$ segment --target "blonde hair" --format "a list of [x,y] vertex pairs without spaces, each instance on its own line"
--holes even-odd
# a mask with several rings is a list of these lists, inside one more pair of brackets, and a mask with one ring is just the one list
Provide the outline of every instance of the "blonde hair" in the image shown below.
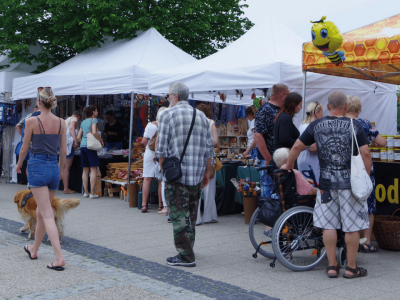
[[347,95],[347,102],[348,104],[347,113],[360,113],[362,105],[360,100],[358,96]]
[[47,87],[39,91],[38,90],[37,98],[43,103],[44,107],[48,109],[52,109],[56,107],[57,105],[57,99],[54,94],[51,88],[47,88]]
[[167,107],[160,107],[158,111],[156,116],[156,120],[160,120],[159,119],[163,111],[167,109]]
[[278,168],[279,168],[284,164],[286,163],[289,156],[289,152],[290,152],[289,148],[280,148],[276,150],[273,155],[273,159]]
[[315,119],[315,113],[323,110],[323,106],[320,103],[316,102],[312,102],[308,104],[306,108],[306,115],[304,121],[303,120],[302,124],[308,124],[314,121]]

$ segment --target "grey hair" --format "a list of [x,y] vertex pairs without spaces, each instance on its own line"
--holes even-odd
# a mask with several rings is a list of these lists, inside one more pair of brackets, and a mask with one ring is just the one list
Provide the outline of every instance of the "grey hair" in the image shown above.
[[332,109],[343,109],[347,103],[347,97],[343,92],[339,92],[334,92],[333,93],[329,95],[328,100],[329,107]]
[[359,113],[361,112],[362,104],[358,96],[347,95],[347,102],[348,104],[347,113]]
[[189,96],[189,88],[184,84],[180,82],[172,82],[170,86],[170,93],[173,94],[178,94],[178,100],[181,101],[187,101]]
[[162,108],[161,106],[157,113],[156,118],[156,120],[160,120],[159,119],[163,111],[167,109],[167,107],[163,106]]
[[289,152],[290,152],[289,148],[280,148],[276,150],[273,155],[273,159],[278,168],[279,168],[284,164],[286,163],[289,156]]

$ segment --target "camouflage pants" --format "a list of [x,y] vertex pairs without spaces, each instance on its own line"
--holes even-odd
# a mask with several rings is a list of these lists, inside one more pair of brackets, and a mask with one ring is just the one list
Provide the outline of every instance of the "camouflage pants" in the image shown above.
[[168,205],[173,226],[174,243],[176,248],[180,255],[180,259],[184,262],[195,262],[195,256],[193,251],[193,247],[195,242],[195,227],[197,216],[198,206],[202,188],[202,182],[195,186],[189,186],[178,183],[171,183],[165,182],[165,198]]

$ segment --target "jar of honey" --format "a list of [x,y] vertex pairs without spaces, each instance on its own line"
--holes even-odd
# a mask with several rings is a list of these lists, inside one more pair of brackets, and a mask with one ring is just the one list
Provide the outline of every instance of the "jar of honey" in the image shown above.
[[388,158],[388,162],[394,162],[394,148],[390,147],[392,148],[387,148]]
[[372,161],[379,161],[381,160],[380,149],[378,148],[371,148],[370,151],[371,151]]
[[388,152],[386,147],[381,147],[380,150],[380,156],[381,154],[380,158],[381,158],[380,160],[384,162],[387,162],[388,160]]
[[387,145],[387,135],[382,135],[382,136],[385,140],[385,141]]
[[388,135],[387,138],[387,143],[386,147],[391,148],[395,147],[394,146],[394,136]]
[[395,135],[394,138],[394,147],[396,148],[400,148],[400,135]]
[[395,162],[399,162],[400,164],[400,148],[396,148],[395,150],[394,148],[394,160]]

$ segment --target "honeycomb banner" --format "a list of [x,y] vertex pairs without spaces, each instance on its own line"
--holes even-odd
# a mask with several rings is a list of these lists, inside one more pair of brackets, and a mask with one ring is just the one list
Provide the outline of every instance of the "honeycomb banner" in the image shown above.
[[332,63],[319,49],[315,48],[312,42],[304,43],[303,46],[302,66],[303,70],[319,73],[337,76],[361,79],[374,80],[387,83],[400,84],[400,14],[386,19],[343,34],[343,44],[337,49],[345,53],[346,60],[338,65]]

